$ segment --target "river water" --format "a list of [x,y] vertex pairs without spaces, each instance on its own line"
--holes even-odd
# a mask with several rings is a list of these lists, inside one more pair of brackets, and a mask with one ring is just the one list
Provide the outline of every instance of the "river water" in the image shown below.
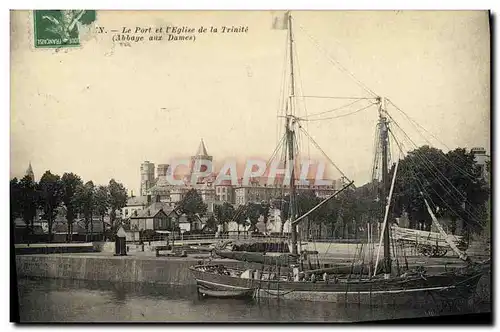
[[[422,317],[457,313],[457,309],[434,308],[430,305],[426,308],[397,308],[393,307],[373,308],[356,305],[347,306],[329,303],[268,300],[263,301],[230,299],[217,299],[199,298],[195,288],[190,286],[177,286],[133,284],[55,279],[30,279],[18,279],[19,309],[21,322],[351,322]],[[489,311],[489,305],[478,305],[474,303],[459,310],[459,313]]]

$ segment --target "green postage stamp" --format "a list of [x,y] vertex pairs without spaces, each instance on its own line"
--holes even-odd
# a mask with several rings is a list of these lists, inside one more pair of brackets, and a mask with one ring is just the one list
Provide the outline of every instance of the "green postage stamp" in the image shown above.
[[80,46],[79,25],[87,25],[95,21],[96,17],[96,10],[33,10],[34,30],[34,44],[36,48],[47,48],[70,47]]

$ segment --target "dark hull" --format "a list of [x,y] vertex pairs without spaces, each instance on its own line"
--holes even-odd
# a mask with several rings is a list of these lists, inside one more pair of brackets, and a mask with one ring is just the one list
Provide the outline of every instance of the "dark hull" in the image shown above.
[[322,281],[314,282],[306,282],[248,279],[211,272],[200,271],[200,266],[193,266],[191,270],[200,288],[209,288],[213,290],[249,292],[255,298],[276,298],[311,301],[323,301],[337,303],[380,305],[415,305],[419,303],[427,303],[433,301],[451,300],[461,298],[468,298],[475,289],[482,274],[468,275],[444,274],[422,277],[397,278],[388,280],[382,279],[361,280],[357,279],[348,280],[348,279],[339,280],[335,283]]
[[238,251],[216,251],[216,254],[222,257],[230,259],[234,259],[239,261],[243,261],[263,264],[272,266],[277,265],[287,267],[297,262],[296,258],[289,254],[284,254],[276,256],[270,256],[263,253],[254,252]]

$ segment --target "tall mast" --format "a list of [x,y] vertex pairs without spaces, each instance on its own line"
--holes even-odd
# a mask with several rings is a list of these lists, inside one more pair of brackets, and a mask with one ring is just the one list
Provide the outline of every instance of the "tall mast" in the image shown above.
[[294,135],[293,127],[294,123],[294,108],[293,110],[295,91],[294,73],[293,54],[293,44],[292,21],[291,14],[288,12],[288,32],[289,30],[290,75],[291,80],[290,87],[290,93],[288,102],[289,104],[286,120],[286,133],[289,155],[289,167],[291,167],[290,188],[290,220],[291,230],[292,254],[296,255],[298,254],[297,243],[297,226],[294,222],[296,215],[296,200],[295,177]]
[[[379,115],[380,133],[380,137],[382,148],[382,183],[381,202],[383,207],[386,207],[387,203],[388,195],[387,191],[388,187],[388,128],[389,130],[387,118],[385,114],[385,98],[382,98],[379,104]],[[389,228],[388,224],[384,229],[383,239],[384,245],[384,271],[387,277],[391,272],[391,268],[390,243]]]

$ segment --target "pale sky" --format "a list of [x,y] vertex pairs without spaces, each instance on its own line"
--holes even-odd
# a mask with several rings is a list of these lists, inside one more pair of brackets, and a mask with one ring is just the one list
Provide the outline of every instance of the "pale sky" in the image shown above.
[[[196,42],[151,42],[122,47],[111,42],[111,34],[99,35],[87,32],[80,48],[59,50],[33,48],[31,12],[21,11],[11,15],[11,176],[23,176],[30,160],[38,180],[46,169],[60,175],[68,171],[76,173],[86,181],[103,184],[114,178],[138,194],[141,162],[167,163],[174,157],[187,157],[195,152],[202,137],[214,160],[220,162],[227,158],[269,158],[277,143],[278,110],[285,55],[286,31],[271,30],[272,12],[245,12],[99,11],[96,24],[110,30],[124,27],[174,25],[194,28],[225,25],[248,26],[248,33],[196,35]],[[325,54],[339,62],[378,95],[387,97],[449,147],[484,147],[490,152],[490,57],[488,12],[448,11],[426,11],[374,12],[308,11],[293,13],[299,79],[297,84],[304,95],[341,96],[369,96],[330,61]],[[344,118],[307,123],[306,128],[334,162],[360,186],[370,179],[377,109],[373,108]],[[307,114],[302,107],[298,114],[305,116],[334,108],[349,102],[325,99],[307,99]],[[425,142],[393,107],[390,112],[418,145]],[[317,150],[311,145],[310,156],[319,156]],[[313,36],[321,49],[317,48],[306,35]],[[366,104],[359,103],[348,110],[355,110]],[[426,134],[438,148],[446,149]]]

